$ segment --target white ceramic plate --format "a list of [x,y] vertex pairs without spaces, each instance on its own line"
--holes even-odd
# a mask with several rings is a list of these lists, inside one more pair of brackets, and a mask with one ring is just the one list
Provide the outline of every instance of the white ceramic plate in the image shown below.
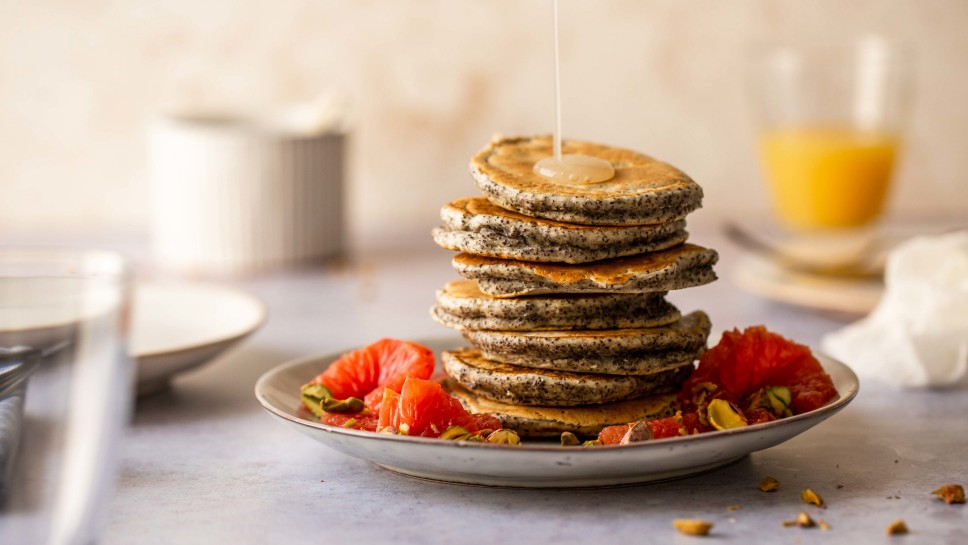
[[[264,305],[254,297],[236,290],[216,285],[177,283],[140,283],[135,286],[130,351],[137,363],[137,387],[139,396],[166,389],[174,375],[205,363],[258,329],[267,316]],[[6,323],[0,323],[0,332],[11,330],[16,336],[16,343],[37,346],[51,345],[72,334],[78,318],[69,308],[66,313],[60,306],[45,307],[24,319],[23,315],[17,316],[16,330]],[[41,298],[50,285],[26,283],[17,294],[26,299]],[[13,343],[0,334],[0,346]],[[38,293],[26,291],[36,288]]]
[[853,320],[868,314],[877,304],[883,292],[883,282],[878,279],[857,279],[820,276],[792,271],[770,260],[755,256],[746,256],[738,265],[734,274],[734,279],[739,286],[756,295],[778,302],[811,309],[848,320]]
[[202,365],[257,330],[266,319],[266,308],[260,301],[245,293],[221,286],[198,284],[160,284],[144,283],[136,287],[131,344],[131,351],[137,361],[138,369],[137,381],[139,396],[167,389],[170,379],[176,374]]
[[[255,396],[266,410],[298,431],[345,454],[370,461],[389,470],[416,477],[465,484],[518,487],[591,487],[642,483],[692,475],[727,465],[753,452],[777,445],[811,428],[845,407],[858,394],[857,376],[844,364],[822,357],[821,361],[837,388],[840,396],[818,410],[773,422],[736,429],[628,445],[597,448],[561,447],[554,443],[535,441],[515,447],[380,434],[325,425],[305,418],[300,410],[299,388],[337,358],[339,354],[308,357],[285,363],[265,373],[255,385]],[[442,348],[441,343],[429,343],[435,349]]]

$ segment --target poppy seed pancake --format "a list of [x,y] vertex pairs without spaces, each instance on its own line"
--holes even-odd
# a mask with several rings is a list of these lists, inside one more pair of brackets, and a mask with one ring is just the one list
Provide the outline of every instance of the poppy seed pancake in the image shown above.
[[477,349],[465,348],[452,351],[445,351],[441,355],[444,370],[451,378],[466,388],[480,395],[496,401],[518,405],[551,406],[562,407],[606,403],[659,394],[675,392],[693,370],[692,361],[684,362],[678,367],[647,375],[625,375],[583,374],[549,370],[542,370],[491,361],[483,357]]
[[498,258],[543,262],[581,263],[633,255],[669,248],[685,241],[688,237],[683,220],[653,225],[619,226],[595,226],[571,224],[527,216],[499,207],[483,197],[466,197],[454,201],[442,207],[441,216],[444,226],[433,229],[433,239],[443,248]]
[[596,436],[604,427],[642,420],[662,418],[673,415],[680,407],[676,394],[662,394],[603,404],[568,407],[552,407],[513,405],[488,399],[466,389],[451,379],[447,379],[443,384],[446,390],[460,401],[466,409],[476,414],[491,414],[500,419],[506,428],[513,429],[522,437],[556,437],[567,431],[583,436]]
[[465,338],[489,360],[527,367],[579,373],[594,373],[624,375],[648,375],[693,361],[704,353],[711,326],[708,316],[699,310],[670,325],[656,328],[565,331],[463,331]]
[[716,251],[686,243],[662,251],[583,264],[539,263],[478,256],[464,252],[455,256],[452,261],[455,270],[464,277],[477,280],[479,289],[487,294],[503,297],[556,293],[621,293],[666,291],[697,286],[711,282],[717,278],[712,268],[718,258]]
[[685,174],[671,165],[633,151],[584,142],[568,140],[562,143],[562,153],[586,155],[609,161],[615,170],[614,178],[600,183],[560,183],[533,173],[534,163],[553,154],[551,136],[517,138],[498,138],[473,157],[470,164],[471,174],[484,194],[498,206],[530,216],[586,225],[639,225],[664,223],[680,219],[700,207],[703,194],[701,187]]
[[451,281],[436,293],[436,305],[431,310],[432,318],[442,325],[456,329],[516,331],[635,328],[657,327],[675,322],[681,317],[680,312],[664,298],[665,293],[565,294],[554,296],[530,296],[514,298],[498,298],[481,292],[473,280]]

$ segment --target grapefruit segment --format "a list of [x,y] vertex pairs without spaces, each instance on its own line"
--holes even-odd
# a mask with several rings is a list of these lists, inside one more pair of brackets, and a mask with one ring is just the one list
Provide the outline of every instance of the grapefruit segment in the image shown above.
[[402,433],[413,436],[437,437],[451,426],[463,426],[471,435],[483,429],[501,429],[501,423],[497,418],[489,415],[473,415],[463,408],[459,401],[448,394],[438,382],[411,377],[407,377],[398,395],[388,388],[385,389],[379,414],[378,431],[390,426]]
[[322,373],[312,380],[311,384],[325,385],[336,399],[346,399],[350,397],[356,397],[364,400],[365,406],[374,412],[378,412],[383,398],[383,387],[399,391],[407,377],[411,376],[423,379],[430,378],[435,366],[435,358],[433,352],[427,347],[408,341],[385,338],[365,347],[345,354],[335,361]]
[[333,426],[368,431],[377,431],[377,416],[373,414],[346,414],[324,413],[320,420],[321,423]]
[[684,384],[679,396],[686,407],[694,406],[693,393],[703,383],[713,383],[721,388],[711,396],[740,400],[767,386],[784,386],[790,389],[792,396],[791,408],[795,414],[806,412],[820,407],[836,395],[836,390],[830,378],[808,348],[769,331],[764,326],[753,326],[741,332],[735,329],[724,333],[720,343],[704,353],[696,370]]
[[[654,420],[642,421],[648,424],[652,431],[653,439],[659,439],[705,432],[714,429],[700,421],[697,413],[689,412]],[[636,422],[606,427],[599,434],[597,439],[605,445],[619,444],[626,433]]]
[[[710,402],[715,399],[723,399],[736,405],[748,424],[766,423],[790,414],[801,414],[821,407],[838,394],[832,380],[806,346],[795,343],[761,326],[753,326],[741,332],[736,329],[724,333],[720,342],[702,355],[698,367],[684,384],[678,395],[684,409],[676,416],[648,421],[655,439],[706,432],[714,430],[700,414],[705,415]],[[784,400],[782,412],[774,407],[772,411],[757,401],[758,394],[771,387],[784,387],[789,390],[789,398]],[[604,444],[618,444],[633,423],[603,428],[598,439]],[[785,410],[786,400],[790,400],[789,410]]]

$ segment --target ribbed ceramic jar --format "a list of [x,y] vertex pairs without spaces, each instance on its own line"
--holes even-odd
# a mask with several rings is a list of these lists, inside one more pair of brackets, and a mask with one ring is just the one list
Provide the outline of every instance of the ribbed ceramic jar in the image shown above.
[[330,130],[307,131],[269,125],[237,116],[165,116],[152,126],[150,141],[153,209],[152,230],[154,256],[163,268],[190,275],[237,276],[324,260],[341,252],[344,244],[344,133]]

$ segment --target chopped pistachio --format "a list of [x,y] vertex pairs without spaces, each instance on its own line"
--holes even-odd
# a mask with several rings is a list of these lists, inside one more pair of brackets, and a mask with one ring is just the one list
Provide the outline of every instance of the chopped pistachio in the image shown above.
[[819,507],[825,507],[823,500],[820,495],[811,489],[806,487],[801,493],[801,498],[805,503],[815,505]]
[[581,445],[581,441],[579,439],[573,432],[566,431],[561,434],[560,440],[561,446],[577,446]]
[[719,430],[723,430],[743,427],[747,426],[747,422],[741,411],[733,404],[723,399],[714,399],[709,404],[708,409],[708,416],[710,424],[715,428]]
[[515,431],[508,429],[500,429],[488,434],[486,440],[490,443],[511,445],[516,446],[521,444],[520,439],[518,435]]
[[965,494],[962,486],[957,484],[950,484],[941,487],[931,493],[937,496],[947,504],[961,503],[960,504],[965,503]]
[[709,418],[708,413],[708,405],[699,405],[697,409],[697,417],[700,423],[704,426],[710,426]]
[[792,402],[792,393],[789,388],[782,386],[767,387],[766,394],[768,399],[772,407],[777,415],[790,413],[790,406]]
[[762,478],[759,484],[759,489],[764,492],[774,492],[779,488],[780,484],[778,480],[770,476]]
[[792,399],[792,394],[788,387],[780,386],[769,386],[761,389],[750,396],[749,406],[755,408],[762,408],[778,418],[783,418],[793,415],[790,406]]
[[330,397],[322,400],[320,404],[322,410],[329,413],[344,414],[354,414],[359,413],[364,410],[364,405],[363,401],[355,397],[351,397],[344,400],[340,400]]
[[323,411],[320,405],[323,400],[333,397],[331,391],[325,386],[321,384],[307,384],[302,386],[301,391],[301,399],[304,405],[314,414],[318,417],[322,417]]
[[701,536],[708,535],[713,526],[711,522],[695,519],[674,519],[673,522],[675,529],[684,534],[689,535],[694,535]]
[[908,529],[904,521],[899,519],[892,523],[887,527],[886,531],[888,535],[898,535],[907,534],[909,530]]
[[454,441],[466,440],[471,436],[470,432],[466,428],[459,426],[449,426],[439,437],[440,439],[447,440],[456,440]]
[[808,513],[804,512],[799,512],[795,520],[797,526],[807,528],[815,526],[815,523]]
[[817,519],[817,524],[821,530],[825,531],[829,531],[831,528],[830,524],[825,521],[821,519]]
[[351,418],[347,420],[346,420],[343,425],[344,428],[355,428],[358,422],[355,418]]
[[383,433],[395,435],[399,433],[399,432],[395,427],[391,426],[387,426],[379,430],[379,433]]
[[638,421],[628,429],[619,443],[623,445],[652,440],[654,437],[652,429],[647,422],[642,421]]
[[603,444],[600,440],[594,439],[596,440],[588,440],[582,443],[583,448],[584,447],[598,447],[603,446]]
[[712,382],[701,382],[692,387],[692,400],[695,405],[699,406],[704,405],[708,395],[714,392],[718,389],[718,385]]

